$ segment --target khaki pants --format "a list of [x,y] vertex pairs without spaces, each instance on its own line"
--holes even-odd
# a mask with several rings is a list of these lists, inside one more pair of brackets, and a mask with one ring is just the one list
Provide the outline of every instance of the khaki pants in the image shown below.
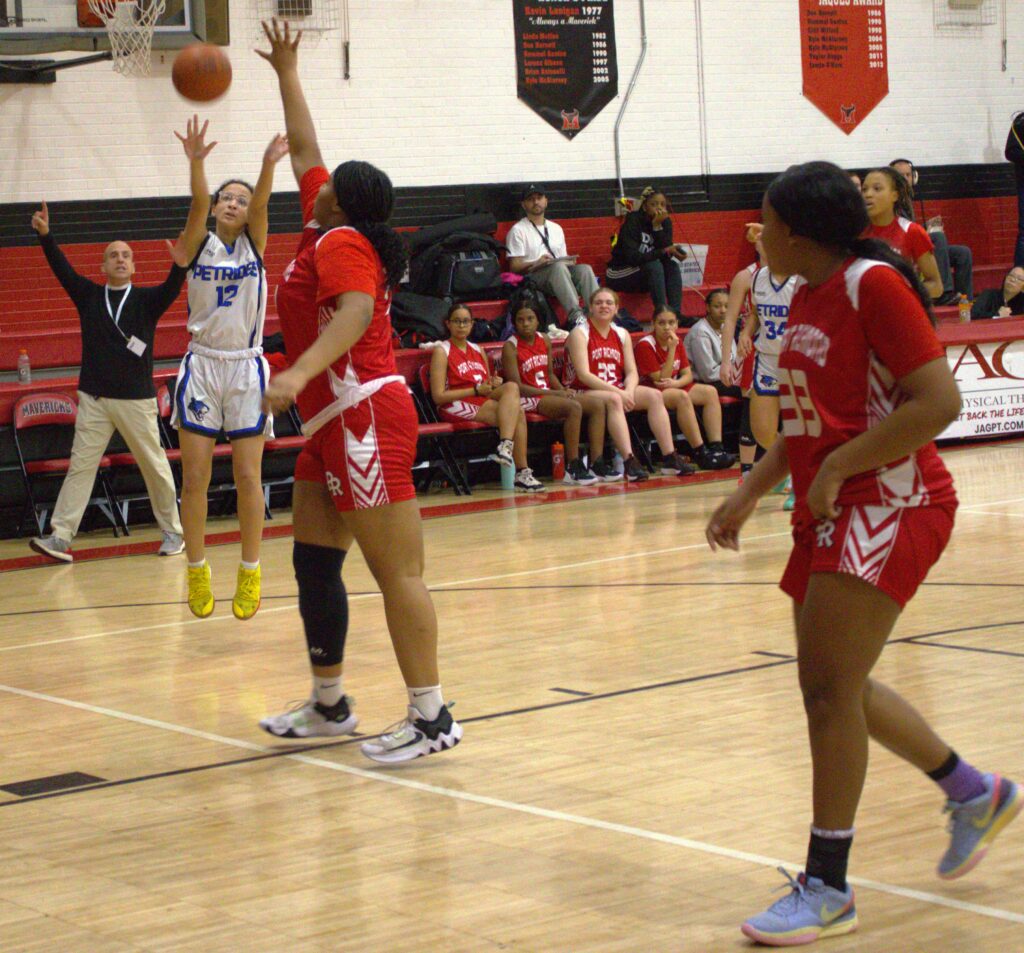
[[120,433],[137,462],[144,479],[157,522],[162,530],[180,535],[182,531],[179,519],[174,483],[166,455],[160,443],[157,421],[157,408],[155,398],[137,400],[96,398],[79,391],[77,396],[79,405],[69,469],[58,496],[51,520],[51,530],[54,535],[69,542],[74,538],[91,495],[100,460],[106,450],[115,429]]

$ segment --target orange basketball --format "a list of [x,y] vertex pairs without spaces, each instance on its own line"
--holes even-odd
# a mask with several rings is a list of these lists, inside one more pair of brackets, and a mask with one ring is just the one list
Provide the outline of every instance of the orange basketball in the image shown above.
[[186,47],[178,53],[173,65],[172,80],[176,90],[184,97],[195,102],[206,102],[216,99],[226,92],[232,80],[232,70],[227,54],[219,47],[211,44],[197,43]]

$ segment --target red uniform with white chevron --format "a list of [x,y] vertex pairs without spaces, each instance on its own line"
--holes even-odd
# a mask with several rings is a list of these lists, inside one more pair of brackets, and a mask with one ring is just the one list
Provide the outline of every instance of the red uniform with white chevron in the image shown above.
[[[611,326],[606,337],[602,337],[597,331],[592,322],[588,321],[570,333],[582,332],[587,342],[589,371],[602,380],[619,388],[624,385],[624,347],[623,340],[627,332],[616,324]],[[579,380],[567,349],[566,354],[564,383],[569,389],[582,390],[589,389]]]
[[541,389],[550,390],[550,383],[548,379],[548,362],[547,341],[541,334],[535,333],[533,342],[528,344],[521,339],[517,338],[517,364],[522,383]]
[[390,295],[380,258],[368,240],[353,228],[336,228],[322,234],[311,213],[315,196],[330,174],[324,167],[315,167],[304,174],[299,190],[305,225],[295,260],[287,268],[277,294],[277,305],[287,352],[297,356],[309,347],[331,320],[337,296],[354,290],[374,297],[373,317],[365,332],[352,348],[307,386],[297,401],[309,438],[296,463],[295,479],[326,484],[339,511],[373,507],[415,498],[411,472],[416,452],[417,416],[407,385],[397,371],[391,340]]
[[810,572],[849,572],[871,583],[904,605],[942,552],[949,537],[957,503],[953,482],[933,443],[885,467],[853,476],[843,484],[836,502],[843,512],[837,520],[814,521],[806,505],[807,491],[828,453],[886,419],[904,399],[896,380],[946,355],[916,294],[897,271],[878,261],[850,258],[836,274],[816,288],[802,287],[794,298],[780,358],[780,408],[796,503],[793,519],[795,546],[781,588],[801,602]]

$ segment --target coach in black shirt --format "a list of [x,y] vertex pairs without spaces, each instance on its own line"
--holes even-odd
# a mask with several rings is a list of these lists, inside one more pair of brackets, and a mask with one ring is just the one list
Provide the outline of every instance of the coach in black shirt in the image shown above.
[[181,553],[183,546],[173,478],[159,438],[153,374],[153,343],[157,321],[176,299],[186,276],[186,269],[174,263],[166,280],[160,286],[136,287],[130,283],[135,270],[131,247],[117,240],[105,249],[102,268],[108,283],[100,285],[75,272],[49,232],[49,217],[45,201],[31,219],[51,269],[77,308],[81,323],[82,354],[78,393],[79,406],[70,465],[51,518],[51,535],[33,539],[29,545],[36,551],[66,563],[72,560],[70,546],[92,493],[99,462],[115,429],[121,434],[140,467],[163,538],[160,555]]

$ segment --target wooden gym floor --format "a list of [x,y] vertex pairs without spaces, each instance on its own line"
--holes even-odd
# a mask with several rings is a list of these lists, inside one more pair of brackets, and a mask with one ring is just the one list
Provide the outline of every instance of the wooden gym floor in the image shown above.
[[[789,547],[780,496],[766,499],[748,526],[743,553],[712,556],[703,541],[703,522],[732,482],[665,483],[658,487],[427,520],[428,575],[441,621],[443,686],[465,728],[465,742],[452,752],[395,769],[375,767],[358,753],[358,738],[299,745],[273,742],[255,723],[308,693],[308,680],[286,535],[264,544],[264,605],[253,621],[239,624],[229,614],[237,545],[210,550],[219,605],[210,620],[193,620],[184,605],[184,562],[145,554],[0,573],[0,947],[5,951],[467,951],[723,951],[749,949],[737,926],[778,896],[777,862],[800,869],[809,817],[809,757],[793,662],[789,604],[775,586]],[[1024,444],[1005,443],[946,453],[963,501],[952,545],[902,619],[876,673],[909,696],[968,760],[1024,780],[1020,734],[1024,636]],[[821,941],[829,951],[1002,953],[1024,949],[1024,898],[1020,890],[1024,822],[1009,828],[977,871],[949,885],[933,875],[945,842],[941,796],[931,781],[874,747],[851,861],[862,928],[850,937]],[[352,608],[346,680],[366,732],[377,732],[404,714],[405,696],[386,636],[381,602],[357,553],[345,567]],[[0,566],[28,553],[23,540],[0,543]],[[77,772],[79,786],[12,785]]]

